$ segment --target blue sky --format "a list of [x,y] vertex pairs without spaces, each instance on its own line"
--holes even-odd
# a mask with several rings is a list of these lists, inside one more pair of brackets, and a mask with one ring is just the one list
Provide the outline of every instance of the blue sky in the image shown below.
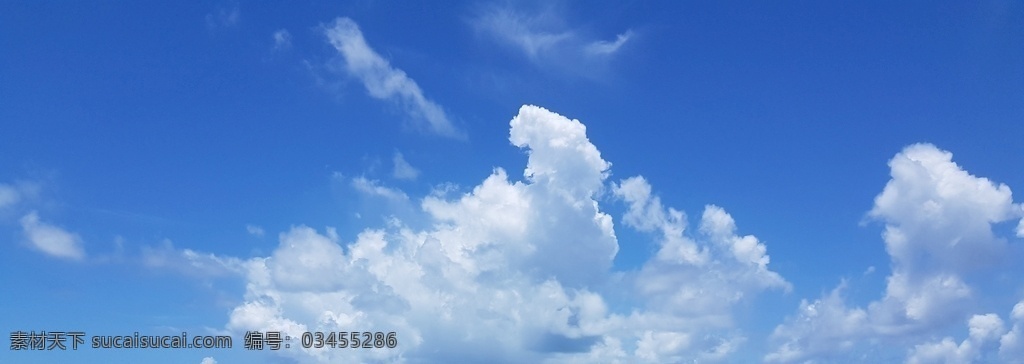
[[[143,3],[6,2],[0,5],[0,166],[0,330],[85,331],[88,335],[151,334],[232,334],[236,349],[45,352],[0,351],[0,362],[143,360],[157,362],[441,362],[455,359],[484,362],[829,362],[870,361],[924,363],[1013,362],[1024,356],[1024,207],[1011,192],[1024,186],[1024,47],[1024,8],[1014,2],[719,2],[713,3],[455,2],[444,5],[371,1]],[[322,331],[356,330],[397,331],[398,349],[248,352],[239,348],[245,330]]]

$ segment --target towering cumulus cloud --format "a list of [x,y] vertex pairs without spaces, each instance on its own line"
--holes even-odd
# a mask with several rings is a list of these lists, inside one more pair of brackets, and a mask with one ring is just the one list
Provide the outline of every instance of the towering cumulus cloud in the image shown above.
[[[432,223],[428,230],[413,230],[394,218],[387,226],[362,231],[350,242],[329,228],[322,232],[300,225],[280,235],[280,246],[268,257],[253,259],[246,264],[247,290],[244,301],[231,312],[228,328],[234,332],[279,330],[295,338],[305,331],[395,330],[399,343],[397,349],[367,350],[302,349],[296,345],[280,354],[311,362],[361,361],[372,362],[670,362],[692,357],[711,362],[725,358],[746,340],[729,316],[732,305],[768,288],[788,288],[788,283],[767,268],[766,246],[755,237],[737,235],[737,224],[718,206],[707,206],[698,233],[687,233],[684,213],[664,206],[643,177],[635,177],[616,183],[607,183],[610,165],[587,137],[585,125],[536,106],[523,106],[511,122],[510,143],[527,151],[529,160],[520,182],[498,167],[470,191],[451,199],[435,194],[420,199],[421,210]],[[611,264],[619,248],[611,216],[602,211],[598,198],[607,190],[629,206],[625,224],[654,234],[662,250],[638,271],[616,272]],[[639,301],[612,305],[607,298],[638,295]]]
[[877,197],[869,216],[884,223],[883,241],[892,261],[892,270],[883,296],[864,308],[847,307],[842,296],[843,284],[824,298],[801,303],[797,314],[775,330],[774,339],[779,342],[779,347],[765,358],[771,362],[800,362],[817,357],[841,355],[855,347],[883,337],[896,342],[910,342],[923,333],[929,333],[958,322],[968,322],[972,337],[957,346],[950,338],[943,342],[917,346],[910,358],[910,362],[931,362],[945,357],[941,362],[973,362],[980,359],[980,343],[997,339],[1003,323],[996,314],[976,315],[968,319],[970,304],[977,295],[975,287],[966,278],[997,265],[1009,248],[1006,238],[996,235],[993,224],[1011,222],[1020,216],[1020,205],[1013,203],[1009,187],[970,174],[952,161],[952,154],[928,144],[916,144],[906,148],[890,160],[891,179]]

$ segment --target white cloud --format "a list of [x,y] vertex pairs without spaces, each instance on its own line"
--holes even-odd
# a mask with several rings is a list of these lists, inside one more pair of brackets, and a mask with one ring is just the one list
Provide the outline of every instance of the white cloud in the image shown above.
[[240,10],[238,6],[234,6],[230,8],[220,8],[215,12],[206,14],[206,22],[208,27],[212,29],[219,27],[232,27],[238,24],[241,18],[240,14]]
[[[1019,206],[1013,203],[1009,187],[970,174],[952,161],[952,154],[928,144],[916,144],[907,147],[889,162],[892,178],[877,197],[869,216],[885,223],[883,238],[886,250],[892,259],[892,269],[882,298],[870,303],[866,309],[847,307],[836,291],[813,304],[802,303],[797,315],[776,328],[773,339],[780,344],[765,360],[777,362],[796,362],[815,358],[827,353],[843,352],[870,338],[906,338],[921,332],[930,332],[965,318],[977,288],[970,286],[963,277],[988,270],[1008,253],[1006,238],[994,235],[992,225],[1016,218]],[[915,349],[914,360],[973,360],[978,342],[968,341],[958,345],[950,339],[920,346]],[[807,313],[808,308],[820,309],[823,305],[833,314],[823,316]],[[989,315],[972,322],[972,327],[983,324]]]
[[778,326],[771,336],[777,338],[787,338],[775,351],[765,356],[765,361],[772,363],[800,362],[814,356],[847,350],[853,346],[855,341],[866,333],[868,314],[864,309],[847,307],[842,296],[847,284],[843,282],[827,295],[812,302],[801,301],[796,316],[787,320],[787,324]]
[[30,204],[39,197],[41,188],[39,183],[24,181],[19,181],[9,184],[0,183],[0,212],[7,210],[13,211],[14,207],[20,204]]
[[1010,319],[1013,323],[1012,328],[999,339],[999,347],[998,356],[1004,362],[1010,364],[1020,364],[1024,363],[1024,299],[1015,305],[1011,312]]
[[965,364],[974,362],[976,360],[977,352],[976,344],[967,340],[958,345],[950,338],[948,337],[939,342],[919,345],[915,346],[910,356],[907,360],[908,364],[938,363],[955,364]]
[[543,53],[551,51],[555,47],[577,37],[571,31],[557,28],[564,28],[552,23],[559,23],[552,12],[544,12],[530,16],[508,8],[493,8],[481,15],[474,23],[477,27],[502,41],[518,48],[533,60]]
[[623,218],[624,223],[641,231],[650,232],[657,230],[661,232],[663,236],[662,246],[657,255],[658,259],[664,261],[672,261],[700,266],[705,264],[708,260],[708,252],[697,245],[697,243],[683,235],[686,225],[686,218],[683,212],[670,208],[663,208],[659,197],[651,195],[651,187],[642,176],[627,178],[613,188],[614,194],[629,204],[629,208]]
[[[1009,187],[1003,184],[996,185],[988,179],[971,175],[952,161],[952,154],[927,144],[916,144],[908,147],[890,161],[892,178],[875,200],[875,205],[868,215],[886,222],[885,241],[887,250],[895,263],[912,272],[930,272],[940,269],[951,268],[959,272],[986,265],[1003,252],[1006,242],[993,236],[991,224],[1005,221],[1016,215]],[[934,255],[919,254],[923,250],[931,251]]]
[[477,31],[521,52],[531,61],[538,65],[559,67],[565,69],[577,68],[585,65],[589,67],[595,66],[597,61],[605,60],[619,51],[635,35],[631,29],[616,36],[614,40],[599,40],[587,35],[585,31],[566,25],[562,15],[552,6],[540,11],[529,12],[509,7],[489,7],[472,20],[472,24]]
[[791,286],[781,276],[767,269],[769,259],[764,245],[754,236],[738,236],[734,219],[721,208],[713,205],[706,206],[701,221],[699,234],[686,234],[686,216],[682,211],[662,207],[660,198],[651,194],[651,187],[643,177],[631,177],[613,186],[613,193],[630,205],[623,219],[625,224],[646,232],[657,232],[660,246],[654,257],[642,266],[635,279],[638,291],[646,300],[646,306],[675,316],[704,322],[708,327],[730,327],[730,310],[736,304],[763,290],[773,288],[789,290]]
[[279,29],[272,34],[272,37],[274,45],[273,48],[276,50],[282,50],[287,49],[291,47],[291,35],[289,31],[285,29]]
[[81,238],[76,234],[71,233],[59,227],[40,221],[37,213],[34,211],[22,217],[19,221],[25,236],[29,243],[37,249],[49,255],[60,258],[76,260],[84,260],[85,254]]
[[208,278],[237,275],[244,272],[247,262],[234,257],[222,257],[209,253],[200,252],[190,249],[177,250],[170,240],[165,239],[160,245],[153,247],[144,245],[141,249],[141,261],[146,266],[152,268],[173,270],[186,275],[203,278]]
[[247,233],[255,237],[263,237],[265,233],[264,229],[260,226],[251,224],[247,224],[245,228],[246,228]]
[[[994,360],[998,357],[1000,363],[1024,363],[1024,357],[1017,355],[1016,338],[1021,328],[1017,324],[1012,331],[1007,332],[1004,322],[997,314],[990,313],[982,315],[974,315],[968,321],[968,337],[958,344],[950,337],[946,337],[941,340],[917,345],[908,352],[907,363],[912,364],[935,363],[964,363],[989,362]],[[1017,305],[1024,307],[1024,302]]]
[[1020,221],[1016,230],[1016,236],[1019,237],[1024,238],[1024,219],[1023,217]]
[[404,156],[399,152],[396,151],[392,157],[394,168],[393,166],[392,176],[397,179],[414,180],[419,176],[420,171],[415,168],[405,160]]
[[615,41],[602,41],[604,40],[595,41],[586,46],[586,51],[589,53],[599,55],[609,55],[616,52],[633,36],[633,32],[630,30],[625,31],[627,32],[617,35]]
[[[439,193],[422,198],[421,206],[429,221],[427,229],[416,230],[395,219],[380,229],[366,229],[347,243],[331,228],[322,233],[301,225],[281,234],[279,247],[268,257],[250,259],[242,264],[247,283],[244,301],[233,309],[226,328],[237,334],[246,330],[281,330],[295,337],[303,331],[376,330],[397,332],[399,343],[396,349],[344,350],[291,348],[278,354],[309,362],[389,362],[405,360],[427,362],[666,362],[691,358],[711,362],[726,360],[746,339],[732,322],[729,307],[767,288],[789,286],[778,275],[765,269],[768,261],[763,244],[751,236],[736,236],[734,220],[718,207],[708,206],[699,243],[706,255],[703,265],[713,273],[701,275],[676,259],[652,259],[640,273],[612,272],[612,262],[619,248],[611,217],[602,211],[597,199],[605,189],[610,165],[587,138],[584,124],[538,107],[524,106],[510,124],[510,141],[529,152],[523,181],[514,181],[499,167],[469,192],[451,198]],[[683,214],[667,218],[665,209],[651,201],[650,186],[638,177],[613,186],[627,202],[652,211],[628,215],[633,224],[648,231],[670,231],[674,238],[692,239],[683,233]],[[367,193],[385,196],[406,196],[403,192],[381,186],[364,178],[355,178],[352,185]],[[645,292],[640,304],[614,309],[608,299],[637,291]],[[713,304],[675,293],[702,290],[721,302]],[[700,301],[697,309],[685,305]]]
[[380,185],[379,181],[367,179],[367,178],[361,176],[352,179],[351,184],[353,188],[362,193],[371,196],[375,196],[382,197],[389,200],[396,201],[406,201],[410,199],[405,193],[399,190]]
[[350,75],[359,79],[373,98],[394,101],[404,107],[407,114],[416,121],[423,122],[428,130],[438,135],[455,138],[465,138],[465,134],[456,128],[440,106],[425,97],[418,84],[403,71],[395,68],[369,46],[357,24],[349,18],[338,18],[330,27],[325,29],[325,35],[344,60],[346,70]]
[[8,185],[4,184],[0,184],[0,209],[8,208],[18,203],[21,199],[21,195],[17,189],[13,186]]
[[200,364],[217,364],[217,360],[216,360],[212,357],[204,357],[201,362]]

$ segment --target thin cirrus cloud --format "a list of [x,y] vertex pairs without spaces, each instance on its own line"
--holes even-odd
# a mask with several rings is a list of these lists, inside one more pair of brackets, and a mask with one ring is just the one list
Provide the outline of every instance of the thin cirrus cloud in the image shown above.
[[365,195],[381,197],[393,201],[404,201],[409,200],[409,197],[402,191],[384,186],[381,185],[379,181],[370,179],[360,176],[352,179],[351,186],[357,191]]
[[521,52],[531,61],[538,65],[560,67],[567,63],[576,62],[584,62],[591,65],[606,59],[620,51],[636,34],[631,30],[627,30],[615,36],[613,40],[598,39],[584,35],[582,30],[567,26],[563,18],[557,11],[550,9],[534,12],[529,12],[509,7],[491,7],[481,12],[470,21],[478,32],[503,44]]
[[21,195],[16,187],[4,184],[0,184],[0,210],[14,205],[21,200]]
[[207,14],[205,17],[208,29],[223,28],[230,28],[238,25],[241,20],[241,13],[239,7],[237,5],[227,8],[222,7],[213,12]]
[[265,230],[261,227],[257,225],[249,224],[248,223],[245,227],[247,233],[255,237],[263,237],[265,233]]
[[392,176],[397,179],[408,180],[415,180],[419,175],[420,171],[412,166],[404,157],[402,153],[396,151],[392,157],[393,167]]
[[394,67],[368,45],[358,25],[351,19],[342,17],[335,20],[331,26],[325,28],[324,32],[330,43],[339,53],[343,59],[346,73],[360,80],[371,97],[396,103],[401,106],[409,117],[434,134],[457,139],[465,139],[465,133],[456,128],[441,106],[426,98],[420,86],[403,71]]
[[290,48],[292,43],[292,38],[291,34],[288,30],[284,29],[280,29],[272,33],[273,47],[274,50],[284,50]]
[[605,41],[601,40],[595,41],[589,44],[585,47],[586,52],[597,55],[608,55],[616,53],[633,35],[633,30],[627,30],[627,32],[617,35],[615,41]]

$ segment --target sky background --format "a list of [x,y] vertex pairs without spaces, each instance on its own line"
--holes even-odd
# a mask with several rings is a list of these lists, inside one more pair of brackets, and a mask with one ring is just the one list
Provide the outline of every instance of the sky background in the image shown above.
[[[232,334],[235,349],[24,351],[0,350],[0,362],[106,361],[211,362],[475,362],[1015,362],[1024,354],[1024,208],[1010,190],[1024,187],[1024,7],[1012,1],[812,2],[450,2],[443,5],[389,1],[227,2],[108,2],[4,1],[0,11],[0,331],[85,331],[88,335],[155,334]],[[240,349],[245,330],[324,331],[397,331],[397,349],[250,352]]]

